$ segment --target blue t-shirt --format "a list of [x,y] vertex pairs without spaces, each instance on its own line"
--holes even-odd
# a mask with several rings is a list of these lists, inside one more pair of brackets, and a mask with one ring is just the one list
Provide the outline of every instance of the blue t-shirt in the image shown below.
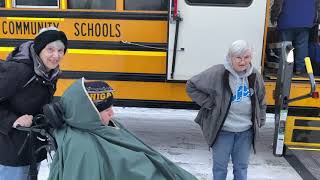
[[316,15],[316,11],[315,2],[317,0],[284,0],[283,3],[281,12],[279,16],[278,23],[278,29],[301,28],[309,28],[313,26]]

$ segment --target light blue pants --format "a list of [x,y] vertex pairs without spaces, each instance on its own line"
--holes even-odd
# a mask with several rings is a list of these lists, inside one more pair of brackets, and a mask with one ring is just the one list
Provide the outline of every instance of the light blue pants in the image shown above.
[[[27,166],[20,166],[16,167],[10,166],[5,166],[0,164],[0,180],[30,180],[30,177],[28,177],[29,171],[29,165]],[[39,170],[40,163],[37,164]]]
[[235,132],[221,131],[218,135],[216,142],[212,148],[213,156],[213,180],[225,180],[227,176],[227,169],[229,160],[231,155],[233,166],[233,170],[234,180],[247,180],[247,171],[250,152],[251,152],[253,133],[252,129],[242,132]]

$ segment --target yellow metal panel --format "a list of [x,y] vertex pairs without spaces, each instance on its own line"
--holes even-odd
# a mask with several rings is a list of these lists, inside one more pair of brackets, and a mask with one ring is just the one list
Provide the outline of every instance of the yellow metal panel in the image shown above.
[[[166,52],[140,51],[132,51],[110,50],[90,50],[68,49],[68,53],[67,53],[62,61],[61,65],[61,69],[67,71],[79,71],[102,72],[113,72],[136,73],[143,73],[162,74],[166,74]],[[15,48],[11,47],[0,47],[0,59],[5,59],[8,54]]]
[[103,72],[114,72],[137,73],[145,73],[162,74],[166,73],[166,56],[154,56],[156,57],[148,56],[141,56],[119,55],[101,55],[79,54],[74,54],[68,53],[64,58],[61,65],[61,70],[76,71],[80,71]]
[[294,121],[295,117],[291,116],[288,116],[286,121],[285,134],[285,144],[287,144],[291,143],[292,136],[294,125]]
[[316,121],[320,121],[320,117],[304,117],[292,116],[288,116],[286,123],[285,136],[285,144],[288,146],[293,146],[293,148],[300,147],[302,147],[305,151],[305,149],[316,148],[320,148],[320,143],[312,143],[296,142],[292,142],[291,140],[293,135],[293,131],[294,129],[309,130],[313,130],[320,131],[320,127],[301,126],[295,126],[295,120],[305,120],[310,121],[308,120]]
[[[297,83],[293,82],[291,85],[291,89],[290,98],[292,98],[296,97],[310,93],[310,86],[308,81],[304,82],[306,83]],[[290,103],[289,105],[291,106],[295,106],[314,107],[320,107],[320,99],[308,98],[306,99],[305,99]],[[275,82],[265,82],[266,92],[266,100],[268,105],[274,105],[273,92],[275,89]],[[320,85],[318,83],[317,87],[318,91],[320,89]]]
[[[134,55],[130,57],[130,51],[123,51],[123,54],[119,54],[119,51],[114,51],[117,53],[112,53],[112,51],[104,51],[105,55],[102,53],[95,55],[95,53],[83,54],[79,54],[73,53],[71,49],[69,54],[68,52],[63,61],[61,66],[63,70],[84,71],[111,72],[118,72],[141,73],[147,73],[164,74],[166,70],[165,57],[165,53],[161,52],[145,52],[147,53],[140,52],[144,55],[139,56],[135,54],[131,51]],[[307,81],[304,83],[292,83],[291,90],[291,98],[306,94],[310,92],[310,87]],[[290,106],[316,107],[320,107],[319,99],[308,98],[290,104]],[[265,82],[266,92],[266,100],[268,105],[274,105],[273,92],[275,88],[275,82]],[[13,47],[0,47],[0,59],[5,59],[9,52],[13,50]],[[187,96],[183,87],[178,93],[183,95],[183,101],[192,101]],[[320,89],[320,85],[318,85],[316,89]],[[159,54],[151,54],[153,53],[161,53]],[[154,57],[151,55],[155,55]],[[178,90],[174,89],[176,91]]]
[[313,71],[311,62],[310,57],[305,57],[304,61],[305,59],[305,63],[308,74],[313,74]]
[[10,51],[6,52],[8,51],[3,52],[5,51],[1,51],[1,46],[0,48],[0,59],[3,60],[7,58],[5,57],[7,57],[9,53],[7,53],[12,51]]
[[14,50],[15,47],[0,47],[0,53],[6,53],[7,54]]
[[[40,21],[44,21],[45,22],[49,20],[46,18],[38,18],[22,17],[8,17],[5,19],[13,21],[36,21],[36,22]],[[64,18],[50,18],[51,23],[52,21],[59,22],[64,21]],[[4,25],[3,27],[5,27]]]
[[5,8],[12,8],[12,0],[5,0]]
[[320,132],[320,127],[316,127],[302,126],[297,126],[295,127],[294,128],[294,129],[305,130],[319,130]]
[[[310,98],[289,104],[292,106],[314,107],[320,107],[319,99],[315,99]],[[300,94],[306,93],[308,92],[309,88],[307,84],[302,84],[298,85],[296,84],[292,86],[292,97],[298,96],[297,95],[297,94],[302,95]],[[272,97],[272,92],[275,86],[275,83],[273,83],[267,82],[266,84],[265,82],[266,90],[266,96],[267,104],[270,105],[274,105],[274,101]],[[182,95],[183,98],[178,98],[182,101],[191,101],[191,100],[187,95],[185,91],[185,84],[183,83],[182,82],[178,87],[183,86],[183,89],[182,87],[177,89],[173,88],[172,90],[176,91],[175,94],[179,94]],[[168,93],[169,92],[163,91],[162,90],[164,89],[169,90],[167,85],[164,84],[166,83],[157,83],[158,86],[154,86],[157,88],[161,88],[159,92],[164,92]],[[166,88],[162,87],[162,85],[167,87]],[[127,86],[131,86],[133,84],[131,84]],[[149,89],[149,90],[153,91],[154,90]],[[320,89],[320,87],[317,88]],[[166,99],[169,100],[171,99]]]
[[123,20],[101,19],[78,19],[56,18],[40,18],[18,17],[0,17],[1,24],[0,27],[0,38],[13,39],[33,39],[34,37],[42,27],[54,26],[65,32],[69,40],[98,41],[122,41],[137,42],[160,43],[167,43],[167,21],[145,20]]
[[304,147],[304,149],[315,148],[320,148],[320,144],[314,143],[308,143],[294,142],[289,142],[285,144],[288,146],[292,146],[296,147],[297,146]]
[[124,11],[124,0],[116,0],[116,10],[117,12],[121,12]]
[[266,11],[265,21],[264,30],[263,46],[262,55],[261,68],[263,71],[264,67],[264,63],[266,58],[266,54],[265,51],[266,53],[267,39],[267,34],[268,30],[269,20],[270,10],[269,12],[270,6],[270,0],[267,0]]
[[275,82],[265,82],[266,96],[266,103],[269,105],[274,105],[275,103],[273,97],[273,92],[275,89]]
[[[186,101],[189,99],[185,93],[185,83],[172,83],[152,82],[148,82],[116,81],[107,81],[112,87],[115,91],[115,98],[122,99],[152,100],[175,101]],[[72,84],[75,80],[60,79],[58,80],[56,96],[61,96],[64,90]]]
[[155,56],[159,56],[161,57],[166,56],[166,53],[164,52],[146,51],[135,51],[117,50],[103,50],[85,49],[68,49],[68,54],[85,54],[92,55],[96,54],[103,55],[122,55],[139,56],[147,56],[151,57]]
[[67,0],[60,0],[60,7],[62,10],[66,10],[67,8]]
[[[67,52],[69,54],[78,54],[97,55],[116,55],[139,56],[158,57],[164,57],[166,56],[166,52],[147,51],[135,51],[117,50],[104,50],[86,49],[68,49]],[[8,53],[14,50],[15,47],[0,47],[0,52],[6,52]]]
[[317,149],[315,148],[305,148],[301,147],[303,148],[299,147],[289,147],[289,149],[294,150],[303,150],[316,151],[320,151],[320,145],[318,150],[318,147]]

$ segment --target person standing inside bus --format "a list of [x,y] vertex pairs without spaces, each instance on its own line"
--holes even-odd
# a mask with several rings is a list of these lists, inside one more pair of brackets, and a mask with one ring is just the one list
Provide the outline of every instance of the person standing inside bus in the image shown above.
[[280,41],[292,41],[294,47],[295,61],[295,73],[298,75],[306,74],[306,70],[304,60],[304,58],[308,56],[308,52],[309,34],[311,29],[315,24],[319,24],[320,20],[319,16],[320,14],[320,0],[274,0],[271,10],[271,17],[270,19],[272,24],[277,24],[277,28]]
[[200,126],[207,142],[212,149],[213,159],[213,180],[225,180],[227,175],[227,169],[230,156],[232,160],[234,179],[239,180],[246,180],[249,156],[251,151],[251,146],[255,150],[255,144],[258,133],[258,129],[265,124],[266,114],[265,91],[264,82],[260,73],[253,67],[251,63],[253,51],[247,42],[243,40],[237,40],[231,44],[226,57],[226,63],[213,66],[188,80],[186,89],[189,96],[201,107],[195,120]]
[[[0,180],[28,180],[28,172],[32,157],[29,151],[30,144],[27,142],[26,146],[18,153],[28,135],[26,132],[15,129],[17,126],[30,127],[32,124],[33,116],[42,112],[42,107],[46,104],[51,102],[56,88],[56,83],[60,73],[59,65],[66,52],[68,40],[65,33],[53,27],[49,27],[40,30],[39,34],[35,37],[34,41],[29,41],[24,43],[17,47],[10,53],[5,62],[1,62],[0,67],[0,157]],[[36,159],[39,165],[42,160],[46,158],[46,151],[42,150],[37,154]],[[34,142],[36,146],[42,144],[39,139]]]

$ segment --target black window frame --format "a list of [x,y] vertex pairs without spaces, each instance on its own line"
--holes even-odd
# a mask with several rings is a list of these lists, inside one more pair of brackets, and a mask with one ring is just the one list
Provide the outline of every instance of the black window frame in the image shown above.
[[53,9],[59,9],[60,7],[60,0],[56,0],[57,4],[56,6],[52,6],[48,5],[50,6],[35,5],[17,5],[17,1],[20,1],[18,0],[13,0],[12,3],[12,7],[15,8],[31,8],[44,9],[48,8]]
[[[170,0],[157,0],[161,2],[160,5],[160,9],[143,9],[133,8],[129,9],[131,8],[126,8],[127,7],[126,2],[129,0],[124,0],[123,3],[124,3],[123,6],[124,8],[122,8],[126,11],[167,11],[169,10],[169,6]],[[151,1],[149,0],[144,0],[147,1]],[[165,3],[162,3],[163,2]],[[162,8],[163,7],[165,8]]]
[[108,9],[98,8],[100,9],[94,8],[70,8],[69,3],[70,5],[69,0],[67,0],[67,9],[70,10],[104,10],[111,11],[115,11],[117,7],[117,0],[113,0],[114,4],[114,7],[112,9]]
[[5,3],[6,5],[5,1],[6,0],[0,0],[0,8],[5,8]]
[[[225,3],[209,3],[207,2],[203,3],[195,2],[197,3],[191,2],[193,0],[185,0],[186,3],[191,6],[215,6],[230,7],[247,7],[251,6],[251,5],[254,0],[249,0],[248,4],[233,4],[229,3],[231,4]],[[227,0],[224,0],[225,2]],[[223,1],[221,0],[218,1]],[[215,0],[211,0],[213,1]]]

